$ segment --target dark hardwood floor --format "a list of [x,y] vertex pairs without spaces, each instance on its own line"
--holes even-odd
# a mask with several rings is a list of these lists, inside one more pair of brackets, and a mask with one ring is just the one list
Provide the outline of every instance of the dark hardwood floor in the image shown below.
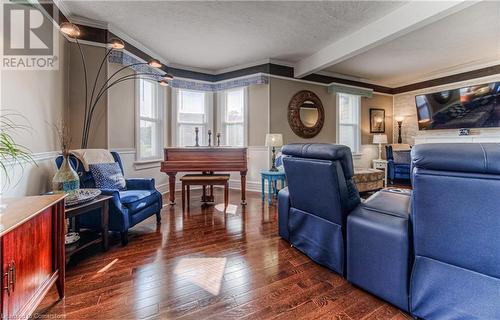
[[[118,237],[112,237],[110,251],[103,253],[98,245],[87,250],[69,264],[66,274],[66,298],[58,302],[56,291],[51,291],[37,311],[39,317],[54,319],[269,319],[412,319],[392,306],[350,284],[335,273],[314,263],[279,237],[277,231],[277,207],[262,203],[258,193],[248,193],[248,205],[243,209],[239,204],[236,214],[222,214],[212,206],[202,208],[199,199],[202,194],[198,191],[192,191],[191,212],[182,214],[180,202],[175,207],[165,206],[162,213],[162,224],[157,228],[154,216],[130,230],[129,243],[125,248],[120,245]],[[237,205],[240,192],[230,191],[230,202]],[[222,203],[222,191],[217,190],[216,203]]]

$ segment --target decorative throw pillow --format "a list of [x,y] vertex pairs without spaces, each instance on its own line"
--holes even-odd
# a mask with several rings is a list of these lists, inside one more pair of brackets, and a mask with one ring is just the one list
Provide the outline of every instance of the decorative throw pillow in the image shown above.
[[276,168],[280,170],[284,170],[283,163],[283,159],[284,155],[280,151],[276,153],[275,160],[275,164]]
[[114,162],[115,163],[110,163],[90,164],[89,167],[95,182],[96,188],[103,189],[113,189],[123,191],[121,190],[126,190],[126,182],[123,175],[120,167],[118,163]]

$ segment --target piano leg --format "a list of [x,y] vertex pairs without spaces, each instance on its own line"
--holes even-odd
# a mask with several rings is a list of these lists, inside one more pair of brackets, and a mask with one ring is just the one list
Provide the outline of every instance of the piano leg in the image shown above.
[[175,205],[175,188],[176,176],[176,172],[171,172],[173,173],[167,173],[167,174],[169,178],[169,195],[170,205]]
[[246,205],[247,204],[246,199],[246,176],[247,172],[246,170],[240,172],[241,180],[241,203],[242,205]]

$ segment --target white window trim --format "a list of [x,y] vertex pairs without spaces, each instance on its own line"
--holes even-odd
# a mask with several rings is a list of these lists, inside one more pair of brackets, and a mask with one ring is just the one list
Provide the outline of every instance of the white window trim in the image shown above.
[[[357,110],[358,116],[358,122],[357,126],[358,128],[358,132],[356,141],[357,147],[358,150],[351,150],[352,154],[353,157],[358,158],[362,156],[361,149],[361,98],[359,95],[359,103],[357,107],[359,109]],[[339,144],[340,142],[340,94],[342,93],[337,93],[336,96],[336,143]],[[353,94],[348,94],[351,95]],[[354,125],[356,124],[351,124]]]
[[[243,147],[248,147],[248,138],[249,134],[248,129],[248,108],[249,102],[248,87],[242,87],[244,88],[239,87],[217,92],[217,129],[222,135],[223,123],[222,119],[223,117],[223,110],[225,110],[226,104],[227,98],[226,100],[226,95],[228,91],[243,89],[244,99],[244,122],[243,120],[244,134]],[[223,138],[225,142],[225,138],[223,137]]]
[[204,132],[199,131],[199,136],[203,135],[208,138],[208,130],[211,129],[212,131],[212,145],[216,138],[213,127],[213,92],[192,90],[188,89],[172,88],[171,95],[171,101],[172,109],[171,120],[172,128],[171,126],[172,145],[177,147],[181,147],[178,142],[178,104],[178,98],[179,90],[199,92],[205,92],[205,104],[207,113],[206,128]]
[[142,158],[140,152],[140,123],[141,119],[140,112],[140,80],[135,80],[135,130],[136,157],[134,165],[138,165],[136,169],[146,169],[141,165],[145,164],[149,164],[162,161],[164,142],[164,130],[165,120],[164,116],[165,102],[165,89],[158,84],[156,84],[155,90],[157,94],[157,118],[147,118],[158,124],[157,140],[158,142],[158,154],[152,157]]

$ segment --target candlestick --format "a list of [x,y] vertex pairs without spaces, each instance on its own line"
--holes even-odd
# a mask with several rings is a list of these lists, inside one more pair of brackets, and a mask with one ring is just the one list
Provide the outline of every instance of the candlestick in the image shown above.
[[198,147],[199,147],[199,138],[198,136],[199,132],[199,128],[197,127],[195,127],[195,146]]
[[211,144],[211,135],[212,133],[210,129],[208,131],[208,145],[210,148]]
[[219,133],[217,133],[217,145],[219,148],[220,144],[220,138],[221,134]]

